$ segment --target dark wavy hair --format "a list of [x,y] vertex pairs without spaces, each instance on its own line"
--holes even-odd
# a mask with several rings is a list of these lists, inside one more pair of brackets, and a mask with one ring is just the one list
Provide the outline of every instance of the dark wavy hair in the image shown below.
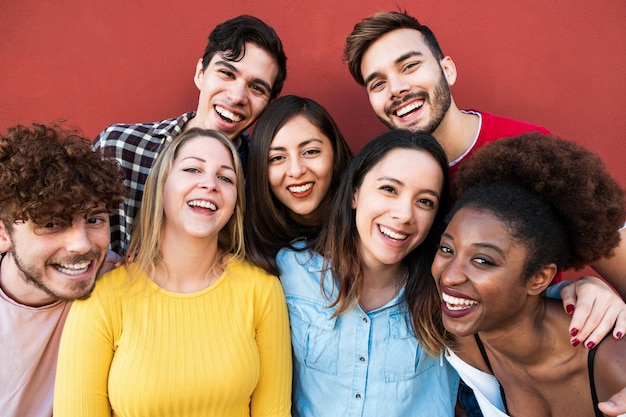
[[206,69],[213,56],[217,53],[225,59],[231,61],[239,61],[245,56],[245,43],[253,43],[273,57],[279,70],[272,86],[271,99],[277,97],[281,92],[287,75],[286,58],[281,41],[274,29],[261,20],[253,16],[242,15],[226,21],[215,27],[208,37],[208,43],[205,49],[202,60],[203,69]]
[[248,157],[248,174],[246,186],[246,197],[247,205],[245,223],[246,252],[249,260],[258,266],[275,275],[279,273],[275,258],[280,249],[291,245],[295,239],[305,238],[309,244],[313,246],[322,225],[309,226],[297,223],[290,216],[288,210],[273,194],[269,186],[268,167],[268,157],[271,144],[278,131],[289,121],[299,115],[303,116],[331,141],[333,152],[333,168],[331,184],[325,198],[320,204],[325,213],[330,210],[330,201],[338,186],[340,179],[352,156],[351,152],[338,127],[328,112],[314,100],[293,95],[288,95],[279,98],[270,104],[258,120],[255,127]]
[[64,129],[55,125],[34,124],[29,127],[20,125],[9,128],[6,134],[0,135],[0,217],[6,227],[11,230],[12,224],[18,221],[30,221],[39,225],[45,224],[51,219],[69,225],[76,214],[85,212],[100,204],[104,204],[108,210],[118,207],[127,191],[123,184],[123,175],[114,159],[102,159],[100,152],[94,152],[91,148],[91,142],[76,131]]
[[[558,253],[548,249],[534,250],[529,260],[545,258],[545,262],[556,262],[560,268],[580,268],[600,258],[610,256],[620,240],[619,231],[626,217],[624,193],[617,182],[606,169],[598,156],[581,146],[554,136],[543,135],[537,132],[530,132],[511,138],[503,139],[489,144],[477,150],[470,159],[459,168],[455,184],[457,196],[462,196],[475,187],[496,183],[503,183],[523,189],[549,204],[555,220],[562,223],[562,235],[567,244],[559,245]],[[521,203],[514,204],[506,211],[490,200],[497,200],[483,193],[481,200],[472,196],[472,206],[483,205],[495,214],[502,212],[502,219],[521,216]],[[524,233],[523,242],[532,236],[537,248],[541,247],[543,241],[549,242],[555,231],[548,233],[548,225],[538,227],[543,220],[537,216],[536,220],[531,217],[523,222],[533,221],[536,231]],[[515,224],[522,224],[521,217]]]
[[384,35],[398,29],[413,29],[421,33],[425,42],[437,60],[443,59],[444,55],[434,34],[428,26],[423,25],[415,18],[407,14],[407,12],[393,12],[383,12],[375,14],[364,19],[355,25],[352,32],[347,36],[344,50],[343,59],[346,63],[353,78],[360,85],[364,87],[365,83],[361,69],[361,64],[363,56],[372,44]]
[[[440,167],[444,180],[438,211],[433,224],[425,240],[408,255],[404,259],[408,272],[405,294],[412,320],[414,332],[427,351],[436,355],[445,342],[439,298],[436,288],[432,288],[431,266],[443,227],[443,218],[449,207],[450,193],[447,159],[444,151],[438,142],[430,135],[402,130],[393,130],[382,134],[367,144],[352,161],[343,177],[334,199],[330,216],[321,233],[315,249],[325,257],[325,271],[330,271],[338,290],[338,295],[331,305],[337,307],[336,314],[340,314],[353,306],[359,299],[363,284],[363,266],[358,251],[359,238],[355,218],[355,211],[352,207],[354,191],[359,188],[368,172],[373,168],[391,151],[397,149],[405,149],[423,151],[431,155]],[[324,291],[324,279],[328,274],[324,273],[322,281],[322,291]]]

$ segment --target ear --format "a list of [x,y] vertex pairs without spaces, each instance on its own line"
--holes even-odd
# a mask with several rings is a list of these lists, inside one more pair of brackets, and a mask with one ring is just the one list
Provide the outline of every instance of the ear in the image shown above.
[[452,86],[456,82],[457,74],[456,66],[451,57],[447,56],[440,60],[440,65],[449,86]]
[[8,252],[10,250],[12,246],[10,237],[8,232],[5,227],[4,222],[0,221],[0,253]]
[[352,209],[356,209],[357,202],[358,198],[358,193],[359,191],[357,187],[356,189],[354,189],[352,196]]
[[203,62],[202,58],[200,58],[196,66],[195,72],[194,75],[194,83],[199,90],[203,89],[202,88],[202,84],[204,75]]
[[545,267],[531,278],[529,282],[530,284],[528,291],[529,295],[539,295],[549,286],[557,272],[557,265],[552,263]]

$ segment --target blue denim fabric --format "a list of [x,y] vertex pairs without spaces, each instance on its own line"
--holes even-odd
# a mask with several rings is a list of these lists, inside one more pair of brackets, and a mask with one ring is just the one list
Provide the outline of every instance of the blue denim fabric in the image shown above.
[[[295,417],[363,416],[380,417],[423,417],[453,416],[459,379],[455,370],[442,358],[433,358],[422,349],[412,331],[409,312],[403,297],[404,291],[383,307],[366,313],[358,306],[343,314],[333,318],[334,309],[328,308],[330,301],[321,291],[320,283],[323,258],[308,251],[300,252],[284,248],[277,256],[281,280],[287,301],[290,319],[294,360],[293,413]],[[332,301],[335,293],[332,279],[325,279],[326,292]]]

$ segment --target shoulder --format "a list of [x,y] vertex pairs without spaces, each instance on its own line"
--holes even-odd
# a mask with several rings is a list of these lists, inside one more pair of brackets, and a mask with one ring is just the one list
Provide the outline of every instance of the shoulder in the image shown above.
[[526,122],[481,111],[473,110],[475,112],[481,115],[482,121],[480,136],[487,136],[491,138],[496,139],[509,136],[513,136],[528,132],[538,131],[544,134],[550,134],[549,130],[542,126]]
[[132,142],[154,137],[160,137],[175,136],[181,133],[186,123],[195,116],[195,112],[189,112],[180,116],[159,121],[154,122],[127,124],[121,123],[113,124],[104,129],[97,137],[94,143],[98,147],[113,146],[118,142]]
[[600,399],[609,397],[621,389],[626,385],[626,339],[616,340],[609,334],[595,349],[596,351],[593,363],[594,377],[597,392]]

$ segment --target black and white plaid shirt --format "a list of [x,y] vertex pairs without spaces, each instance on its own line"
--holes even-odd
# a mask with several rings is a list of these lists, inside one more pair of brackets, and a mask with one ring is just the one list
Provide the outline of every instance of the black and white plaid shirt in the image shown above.
[[[159,122],[135,124],[113,124],[100,133],[93,143],[93,148],[102,150],[104,158],[114,158],[120,165],[125,176],[124,185],[129,189],[129,194],[119,208],[113,211],[111,218],[111,249],[120,255],[124,255],[128,247],[130,236],[131,225],[140,207],[145,182],[158,153],[166,143],[181,133],[188,122],[195,116],[195,112],[188,112],[176,118],[167,119]],[[244,168],[246,165],[249,143],[249,136],[244,132],[241,137],[239,152]]]

